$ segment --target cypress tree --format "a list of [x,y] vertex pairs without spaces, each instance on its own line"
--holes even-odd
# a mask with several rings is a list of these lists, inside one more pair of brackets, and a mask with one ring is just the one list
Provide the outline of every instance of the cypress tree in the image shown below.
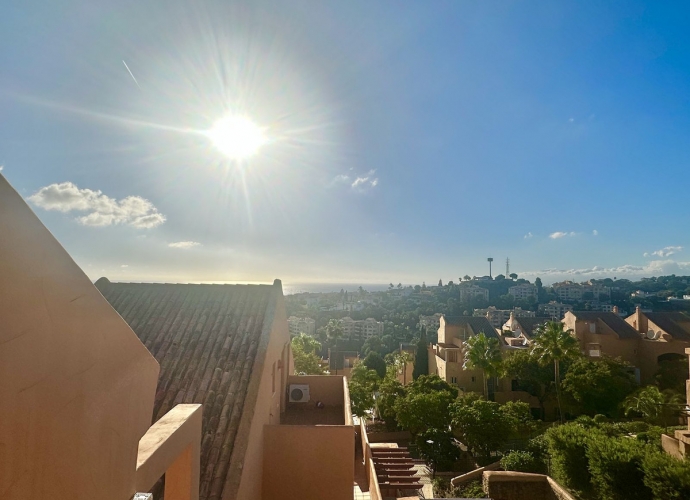
[[413,374],[413,379],[416,380],[422,375],[428,375],[429,367],[426,333],[425,329],[422,329],[420,339],[417,344],[415,355]]

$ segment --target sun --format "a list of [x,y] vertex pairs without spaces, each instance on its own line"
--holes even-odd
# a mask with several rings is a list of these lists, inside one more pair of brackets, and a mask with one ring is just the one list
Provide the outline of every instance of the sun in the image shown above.
[[266,142],[266,138],[262,129],[247,117],[239,115],[229,115],[217,121],[210,130],[206,134],[217,149],[229,158],[237,160],[245,159],[255,154],[262,145]]

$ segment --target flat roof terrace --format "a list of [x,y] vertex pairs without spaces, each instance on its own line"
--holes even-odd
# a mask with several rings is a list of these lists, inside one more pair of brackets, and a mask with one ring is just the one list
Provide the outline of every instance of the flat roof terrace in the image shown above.
[[281,425],[304,425],[308,426],[321,425],[341,426],[346,425],[353,425],[347,381],[343,376],[325,375],[309,375],[305,376],[291,375],[288,379],[288,391],[294,385],[302,386],[307,385],[309,392],[309,399],[304,402],[291,401],[287,403],[285,411],[281,416]]

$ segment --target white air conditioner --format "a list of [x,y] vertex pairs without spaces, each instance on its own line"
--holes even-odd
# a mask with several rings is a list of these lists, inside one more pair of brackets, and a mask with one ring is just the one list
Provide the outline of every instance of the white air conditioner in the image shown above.
[[289,402],[308,402],[310,399],[309,389],[309,385],[303,384],[291,384],[289,390]]

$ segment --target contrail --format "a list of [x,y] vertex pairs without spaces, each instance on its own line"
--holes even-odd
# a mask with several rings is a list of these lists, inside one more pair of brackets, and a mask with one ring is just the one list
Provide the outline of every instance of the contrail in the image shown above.
[[124,60],[122,60],[123,63],[125,67],[133,79],[136,84],[139,88],[141,91],[141,88],[138,83],[136,79]]

